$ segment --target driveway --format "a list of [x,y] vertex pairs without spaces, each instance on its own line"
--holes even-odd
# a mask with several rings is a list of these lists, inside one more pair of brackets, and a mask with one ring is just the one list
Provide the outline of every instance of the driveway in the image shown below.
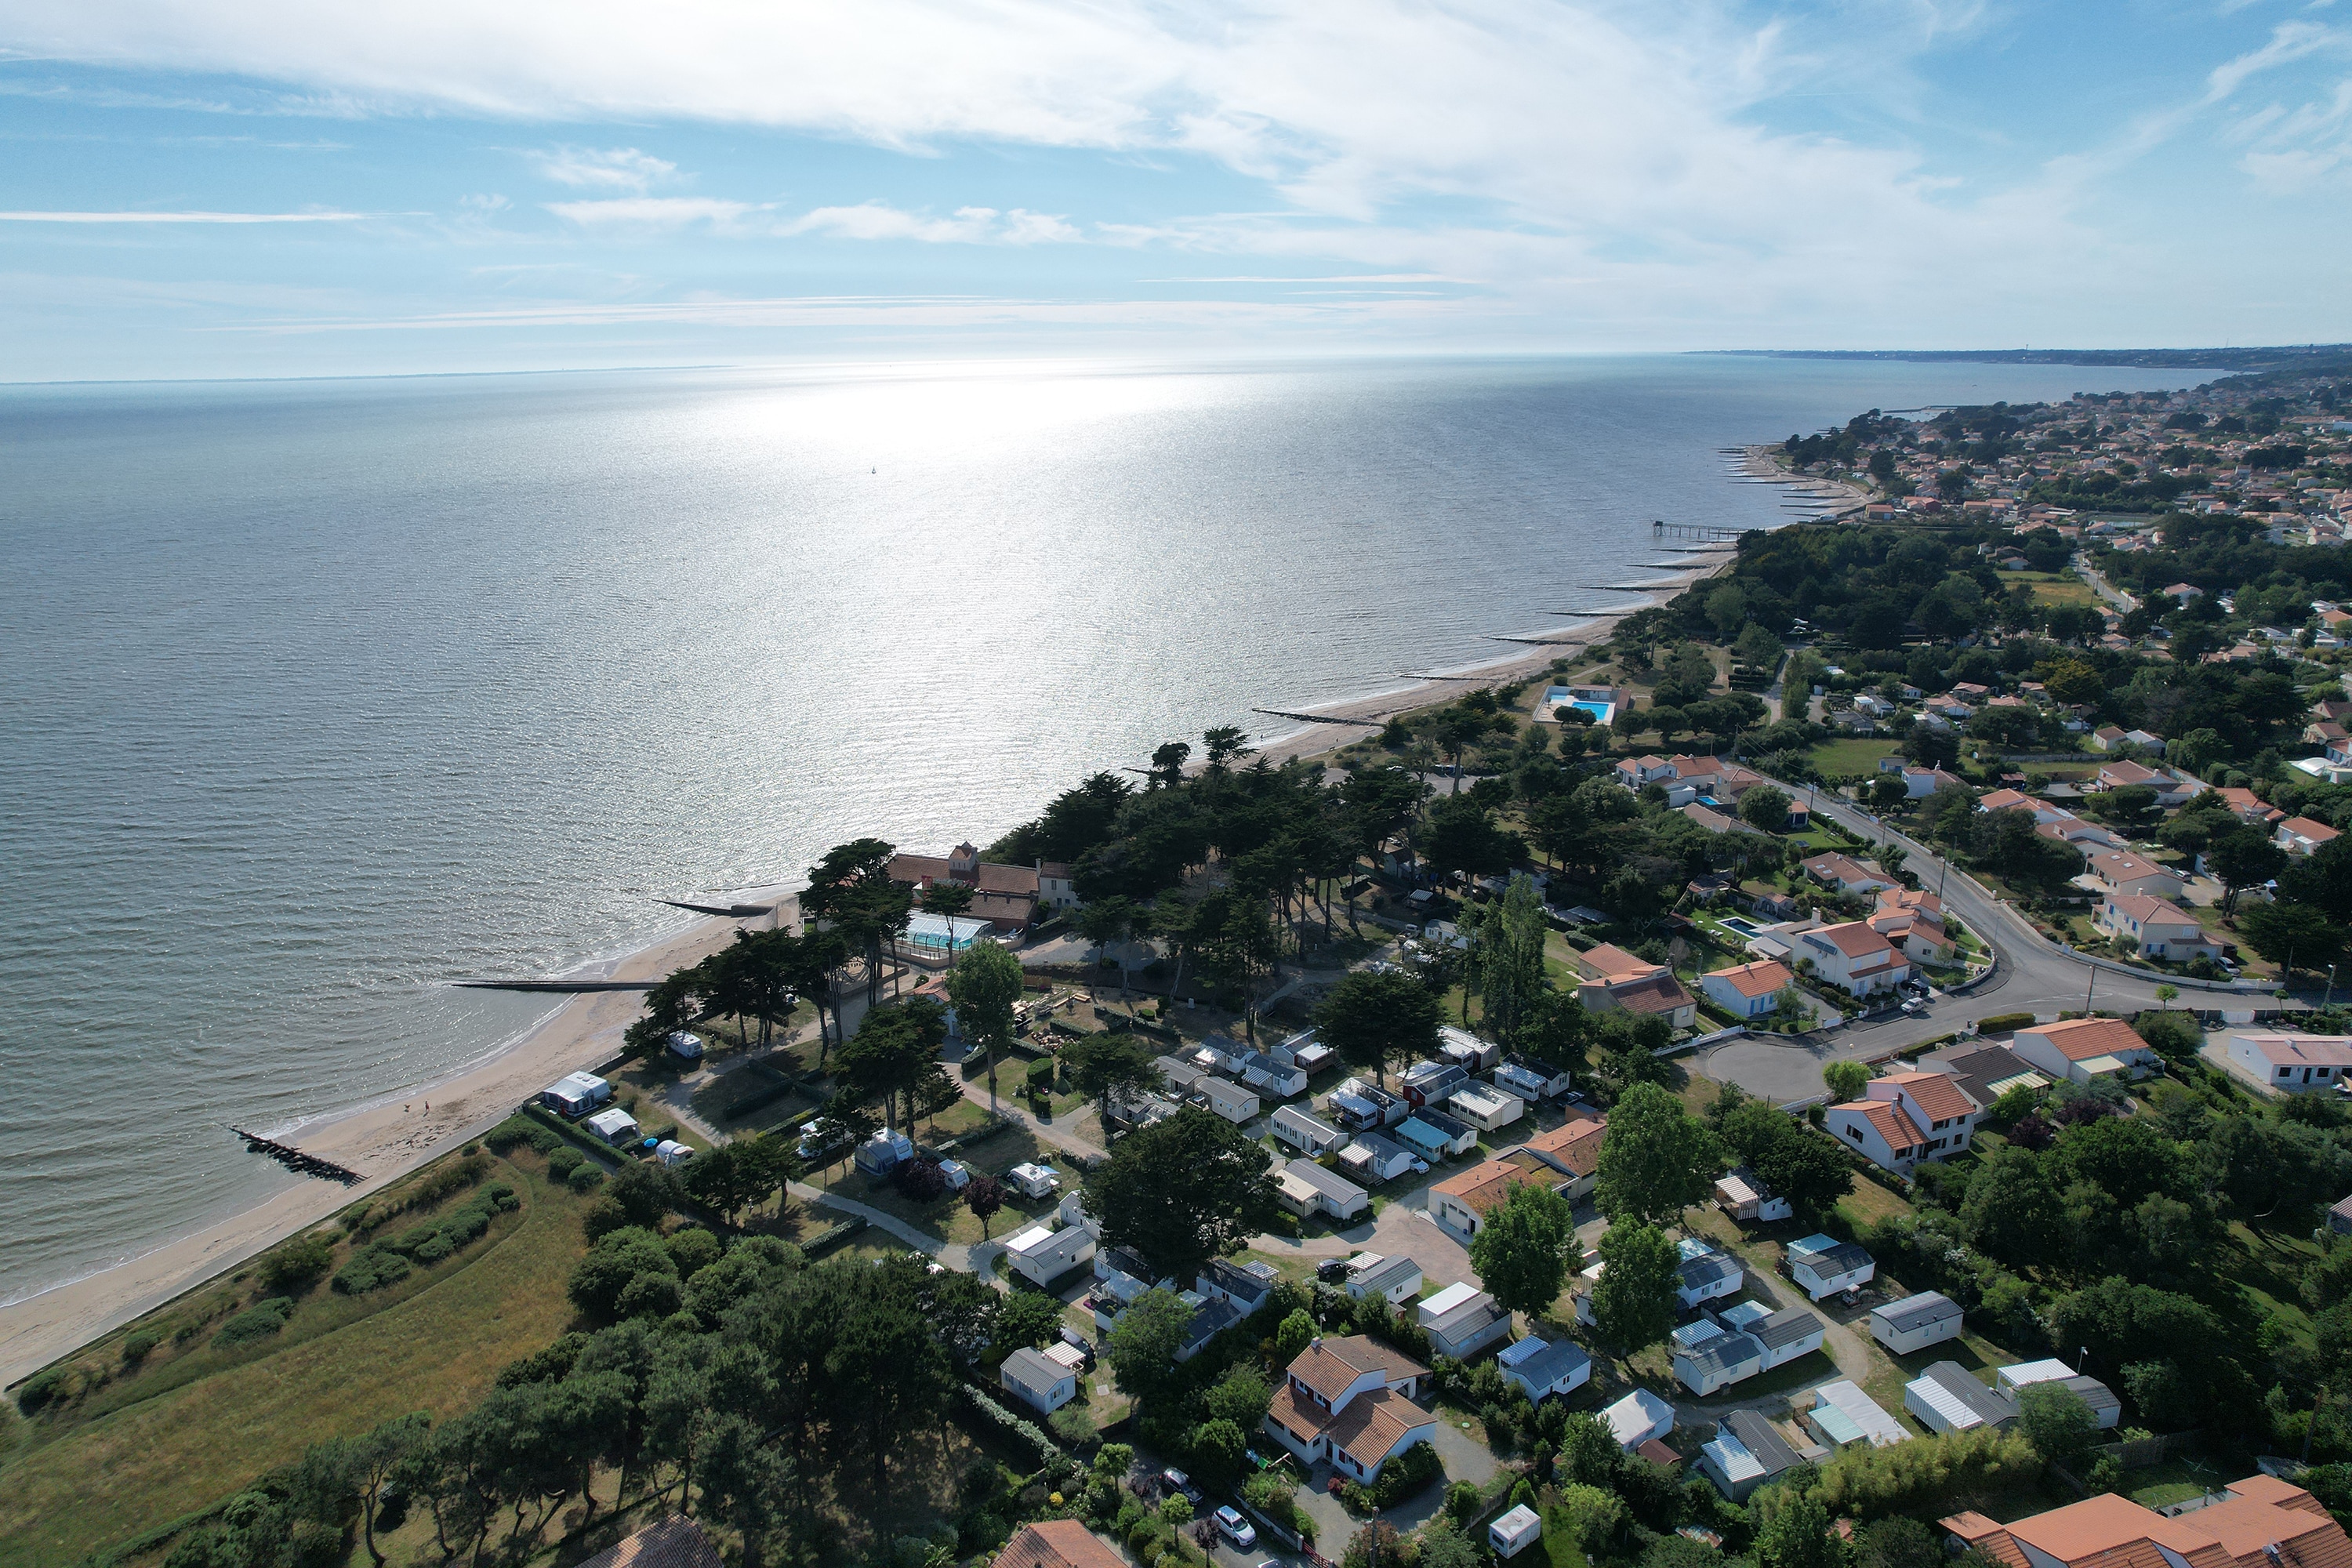
[[1427,1191],[1425,1187],[1389,1202],[1372,1222],[1327,1235],[1300,1238],[1265,1234],[1252,1238],[1248,1246],[1272,1257],[1310,1259],[1348,1257],[1368,1249],[1386,1257],[1407,1256],[1419,1265],[1427,1282],[1441,1285],[1476,1280],[1464,1246],[1433,1221],[1422,1205]]
[[[1440,1420],[1431,1439],[1444,1468],[1444,1478],[1399,1507],[1385,1511],[1379,1517],[1406,1534],[1443,1510],[1446,1490],[1453,1481],[1466,1479],[1484,1485],[1498,1473],[1498,1463],[1485,1443],[1464,1430],[1441,1409],[1433,1411]],[[1352,1518],[1326,1487],[1332,1471],[1328,1464],[1318,1464],[1297,1495],[1297,1505],[1314,1521],[1317,1552],[1335,1562],[1365,1521]]]

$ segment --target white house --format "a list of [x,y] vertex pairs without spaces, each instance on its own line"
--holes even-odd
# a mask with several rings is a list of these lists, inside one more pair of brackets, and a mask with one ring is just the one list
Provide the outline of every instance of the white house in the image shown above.
[[1758,1341],[1764,1352],[1763,1365],[1766,1370],[1778,1367],[1822,1347],[1825,1331],[1822,1319],[1804,1310],[1791,1307],[1746,1325],[1744,1331]]
[[1858,997],[1895,987],[1911,976],[1912,965],[1889,942],[1865,921],[1855,921],[1794,932],[1792,951],[1800,959],[1810,961],[1816,978]]
[[1076,1369],[1034,1349],[1023,1345],[1008,1354],[1000,1368],[1000,1385],[1042,1414],[1049,1415],[1076,1398],[1078,1374]]
[[1431,1186],[1428,1195],[1429,1216],[1460,1240],[1474,1237],[1484,1226],[1487,1214],[1506,1200],[1512,1186],[1541,1182],[1550,1171],[1541,1161],[1519,1158],[1516,1153],[1513,1159],[1488,1159]]
[[1622,1449],[1630,1451],[1654,1438],[1661,1438],[1675,1430],[1674,1406],[1655,1394],[1639,1386],[1599,1414]]
[[2121,1020],[2101,1018],[2084,1018],[2021,1027],[2016,1031],[2011,1047],[2015,1055],[2050,1076],[2083,1084],[2108,1073],[2137,1077],[2158,1065],[2157,1053]]
[[1201,1079],[1197,1087],[1213,1112],[1237,1125],[1250,1121],[1260,1113],[1261,1102],[1257,1095],[1241,1085],[1223,1079],[1211,1077]]
[[2095,921],[2117,936],[2130,939],[2138,956],[2185,961],[2199,955],[2218,955],[2221,946],[2204,931],[2193,915],[2167,900],[2145,895],[2110,893],[2100,904]]
[[576,1118],[609,1101],[612,1097],[612,1088],[605,1079],[583,1071],[570,1074],[541,1092],[541,1102],[567,1116]]
[[1058,1173],[1050,1166],[1032,1162],[1024,1162],[1012,1167],[1006,1173],[1009,1180],[1024,1195],[1033,1199],[1043,1198],[1058,1189],[1061,1182]]
[[1423,1270],[1412,1258],[1364,1253],[1350,1259],[1345,1289],[1350,1298],[1360,1300],[1378,1295],[1394,1305],[1400,1305],[1417,1297],[1423,1283]]
[[1737,1018],[1747,1019],[1769,1016],[1776,1010],[1782,992],[1796,982],[1794,973],[1782,963],[1769,959],[1705,973],[1698,979],[1701,990],[1712,1004]]
[[1571,1341],[1552,1342],[1532,1334],[1515,1342],[1497,1354],[1496,1364],[1504,1379],[1519,1386],[1532,1403],[1539,1404],[1545,1398],[1567,1394],[1589,1382],[1591,1363],[1589,1353]]
[[1270,1131],[1276,1140],[1311,1157],[1333,1152],[1346,1145],[1349,1139],[1347,1133],[1297,1106],[1285,1106],[1276,1110],[1270,1120]]
[[1875,1308],[1870,1315],[1871,1334],[1892,1352],[1906,1354],[1960,1336],[1964,1321],[1961,1308],[1941,1293],[1928,1290]]
[[2338,830],[2308,817],[2297,816],[2282,822],[2274,833],[2274,842],[2292,855],[2307,856],[2338,836]]
[[1196,1093],[1200,1080],[1212,1075],[1189,1058],[1165,1055],[1155,1058],[1155,1064],[1169,1089],[1180,1095]]
[[2126,850],[2110,850],[2089,857],[2088,873],[2108,895],[2138,895],[2165,900],[2178,899],[2186,888],[2185,879],[2178,873]]
[[1518,1120],[1524,1111],[1525,1102],[1516,1096],[1487,1084],[1469,1083],[1454,1089],[1448,1100],[1448,1108],[1453,1114],[1486,1131],[1494,1131]]
[[1460,1361],[1509,1335],[1512,1317],[1491,1296],[1466,1283],[1457,1283],[1421,1302],[1416,1318],[1436,1352]]
[[1203,1298],[1225,1302],[1245,1316],[1265,1303],[1281,1278],[1271,1265],[1256,1260],[1243,1265],[1222,1258],[1208,1260],[1196,1277],[1195,1289]]
[[2225,1063],[2233,1073],[2249,1082],[2273,1093],[2301,1093],[2332,1090],[2352,1072],[2352,1041],[2343,1037],[2288,1033],[2233,1031],[2225,1037]]
[[1874,1277],[1875,1262],[1861,1247],[1821,1233],[1790,1244],[1785,1253],[1788,1275],[1817,1302],[1832,1294],[1858,1288]]
[[1804,860],[1801,868],[1811,879],[1842,893],[1861,895],[1895,885],[1895,880],[1874,863],[1859,861],[1841,853],[1830,852]]
[[1698,1308],[1704,1301],[1725,1299],[1738,1293],[1744,1283],[1744,1269],[1738,1259],[1726,1251],[1698,1238],[1685,1237],[1677,1243],[1679,1256],[1675,1296],[1685,1310]]
[[1787,1199],[1771,1194],[1751,1170],[1741,1165],[1714,1183],[1717,1205],[1731,1218],[1759,1223],[1770,1223],[1792,1218],[1793,1209]]
[[1570,1091],[1572,1081],[1570,1072],[1547,1061],[1520,1056],[1509,1056],[1493,1070],[1493,1080],[1497,1086],[1527,1100],[1547,1100],[1565,1095]]
[[1321,1213],[1339,1225],[1351,1221],[1369,1208],[1369,1194],[1360,1187],[1307,1159],[1297,1157],[1286,1163],[1276,1177],[1276,1199],[1283,1206],[1303,1217]]
[[1307,1083],[1307,1073],[1303,1069],[1278,1060],[1270,1054],[1255,1052],[1244,1056],[1242,1062],[1242,1080],[1244,1085],[1277,1099],[1287,1099],[1304,1092]]
[[1488,1525],[1488,1546],[1499,1559],[1508,1560],[1538,1542],[1542,1534],[1541,1516],[1526,1504],[1517,1504],[1496,1518]]
[[1673,1352],[1671,1363],[1675,1377],[1696,1394],[1704,1397],[1729,1384],[1754,1375],[1764,1369],[1764,1346],[1749,1333],[1728,1331],[1713,1334]]
[[1469,1071],[1456,1062],[1432,1059],[1415,1063],[1401,1076],[1400,1093],[1409,1105],[1417,1108],[1434,1104],[1441,1105],[1454,1089],[1471,1081]]
[[1437,1418],[1412,1402],[1428,1370],[1386,1346],[1363,1336],[1317,1339],[1291,1363],[1265,1417],[1264,1429],[1308,1466],[1328,1460],[1340,1475],[1369,1485],[1390,1458],[1415,1443],[1433,1440]]
[[1823,1123],[1832,1135],[1886,1170],[1908,1176],[1921,1161],[1950,1157],[1967,1149],[1982,1110],[1951,1074],[1908,1072],[1872,1079],[1864,1100],[1829,1107]]
[[1041,1289],[1050,1289],[1074,1270],[1090,1262],[1097,1256],[1097,1239],[1089,1226],[1070,1226],[1057,1229],[1047,1224],[1024,1229],[1004,1242],[1004,1249],[1011,1268]]

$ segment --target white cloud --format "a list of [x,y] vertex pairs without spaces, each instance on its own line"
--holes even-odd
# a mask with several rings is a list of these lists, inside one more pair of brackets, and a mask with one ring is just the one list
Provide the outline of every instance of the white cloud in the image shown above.
[[232,225],[345,222],[398,216],[425,216],[417,214],[377,214],[324,210],[290,213],[246,213],[214,211],[0,211],[0,221],[97,225],[127,224],[189,224]]
[[1077,230],[1061,216],[1016,209],[1006,212],[982,206],[964,206],[947,218],[925,216],[875,201],[855,205],[821,207],[778,226],[777,233],[791,236],[812,234],[859,240],[910,240],[927,243],[994,243],[1024,244],[1073,241],[1080,237]]
[[631,147],[603,150],[561,146],[552,149],[534,151],[528,154],[540,174],[555,182],[575,187],[632,190],[641,193],[677,175],[677,164]]
[[724,231],[736,231],[746,216],[761,209],[749,203],[711,198],[637,196],[547,204],[547,210],[570,222],[584,226],[675,229],[705,223]]

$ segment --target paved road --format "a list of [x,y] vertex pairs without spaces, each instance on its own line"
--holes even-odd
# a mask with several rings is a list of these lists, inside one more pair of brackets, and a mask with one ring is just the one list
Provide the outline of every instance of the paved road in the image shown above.
[[2091,564],[2085,556],[2078,554],[2072,559],[2072,566],[2094,590],[2098,596],[2117,609],[2128,613],[2137,607],[2139,602],[2135,596],[2116,588]]

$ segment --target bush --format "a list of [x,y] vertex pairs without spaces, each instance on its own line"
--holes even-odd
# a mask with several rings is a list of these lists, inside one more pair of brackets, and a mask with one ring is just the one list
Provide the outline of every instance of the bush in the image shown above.
[[547,1155],[547,1164],[550,1174],[559,1179],[568,1178],[572,1173],[585,1163],[585,1156],[581,1151],[568,1144],[559,1146]]
[[261,1284],[274,1294],[295,1295],[306,1289],[329,1272],[333,1261],[334,1243],[324,1234],[312,1233],[289,1241],[264,1258],[257,1268]]
[[509,1118],[484,1135],[482,1142],[493,1152],[503,1155],[520,1144],[535,1142],[535,1136],[544,1131],[526,1117],[516,1115]]
[[51,1367],[36,1373],[22,1384],[16,1395],[16,1403],[21,1413],[28,1416],[63,1397],[68,1389],[69,1368]]
[[127,1363],[136,1365],[162,1343],[163,1337],[161,1333],[152,1330],[141,1330],[133,1332],[125,1338],[121,1349],[121,1359]]
[[976,1386],[968,1384],[961,1386],[968,1410],[978,1418],[976,1425],[982,1436],[1027,1450],[1027,1462],[1033,1467],[1042,1467],[1061,1457],[1059,1447],[1033,1423],[1020,1417]]
[[2041,1461],[2022,1434],[1979,1430],[1914,1440],[1889,1447],[1850,1449],[1822,1469],[1818,1498],[1832,1517],[1848,1516],[1865,1521],[1895,1513],[1935,1518],[1967,1500],[2023,1486],[2042,1474]]
[[689,1279],[703,1268],[717,1261],[721,1254],[721,1247],[717,1237],[709,1231],[698,1226],[688,1226],[676,1231],[665,1238],[665,1246],[676,1265],[680,1278]]
[[218,1348],[233,1348],[258,1341],[279,1332],[294,1310],[291,1299],[282,1296],[264,1300],[230,1318],[214,1337],[212,1343]]
[[570,1173],[565,1179],[566,1184],[573,1194],[583,1195],[596,1190],[605,1181],[604,1173],[594,1164],[583,1162]]

